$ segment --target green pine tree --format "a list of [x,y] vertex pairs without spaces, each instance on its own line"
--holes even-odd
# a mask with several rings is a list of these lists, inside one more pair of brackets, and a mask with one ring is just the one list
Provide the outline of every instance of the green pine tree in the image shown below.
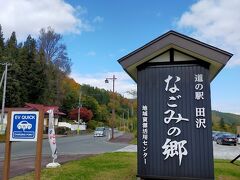
[[2,56],[3,58],[4,48],[4,39],[2,29],[1,23],[0,25],[0,61],[1,63],[3,61]]
[[12,63],[11,64],[11,66],[9,66],[8,73],[6,99],[6,107],[17,107],[22,105],[21,100],[21,87],[19,77],[21,71],[20,67],[18,63],[18,59],[19,51],[18,49],[16,36],[15,32],[13,32],[10,38],[6,43],[6,49],[4,54],[6,62]]

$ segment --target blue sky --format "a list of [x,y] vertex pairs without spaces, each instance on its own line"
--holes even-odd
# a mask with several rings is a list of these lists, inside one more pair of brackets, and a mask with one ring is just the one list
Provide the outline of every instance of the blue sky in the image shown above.
[[238,30],[240,27],[240,1],[236,0],[232,0],[230,5],[229,0],[187,0],[181,1],[177,0],[165,1],[153,0],[149,1],[139,0],[123,0],[119,1],[103,0],[44,0],[40,1],[36,0],[29,1],[25,0],[20,1],[14,0],[8,1],[0,0],[0,23],[3,27],[4,34],[8,37],[13,30],[17,32],[18,39],[24,40],[29,33],[36,38],[40,28],[50,26],[63,35],[63,39],[67,46],[69,55],[73,63],[71,76],[78,82],[88,84],[102,88],[111,89],[111,84],[104,84],[105,77],[111,77],[114,73],[117,78],[115,90],[127,97],[126,90],[136,89],[136,85],[131,79],[123,70],[116,60],[140,47],[155,38],[170,30],[174,30],[228,51],[235,54],[234,56],[214,80],[211,85],[212,109],[227,112],[232,112],[240,114],[240,98],[239,94],[240,90],[240,85],[239,81],[240,73],[240,56],[238,51],[240,44],[240,34]]

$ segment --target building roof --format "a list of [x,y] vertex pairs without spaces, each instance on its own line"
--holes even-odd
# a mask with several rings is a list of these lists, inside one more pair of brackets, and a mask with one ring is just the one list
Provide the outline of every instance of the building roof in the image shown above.
[[47,106],[40,104],[25,103],[25,107],[29,107],[37,110],[43,109],[46,114],[48,110],[53,109],[54,114],[57,115],[67,115],[64,113],[59,111],[59,107],[57,106]]
[[[15,111],[30,111],[33,109],[29,107],[14,107],[12,108],[5,108],[4,110],[5,112],[9,112],[10,110]],[[1,109],[0,111],[1,113]]]
[[206,62],[210,63],[210,80],[213,80],[215,76],[219,73],[233,55],[233,54],[218,48],[202,42],[187,36],[174,31],[169,31],[141,47],[121,58],[118,61],[126,72],[137,82],[137,66],[147,62],[155,57],[159,56],[162,53],[172,48]]
[[[60,111],[59,112],[59,107],[57,106],[47,106],[40,104],[25,103],[25,107],[21,107],[5,108],[4,110],[5,112],[9,112],[10,110],[15,111],[30,111],[39,110],[43,110],[45,114],[46,114],[48,110],[53,109],[55,115],[66,115],[66,114]],[[1,109],[0,111],[1,113]]]

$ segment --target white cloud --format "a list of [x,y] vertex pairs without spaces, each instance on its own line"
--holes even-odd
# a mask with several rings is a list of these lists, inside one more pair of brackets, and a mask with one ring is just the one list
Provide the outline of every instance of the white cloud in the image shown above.
[[194,37],[211,44],[233,53],[236,55],[230,60],[230,65],[240,65],[240,55],[238,51],[240,44],[240,35],[239,31],[240,27],[240,13],[239,9],[240,5],[240,0],[200,0],[191,6],[190,10],[184,13],[181,17],[178,22],[178,26],[181,28],[185,28],[191,31]]
[[96,16],[93,20],[94,23],[102,23],[104,19],[104,18],[100,16]]
[[72,73],[71,76],[76,81],[81,84],[88,84],[94,87],[102,88],[106,90],[112,91],[113,87],[113,83],[112,80],[109,80],[109,83],[105,83],[105,79],[108,78],[112,78],[114,74],[117,79],[115,81],[115,91],[121,94],[125,97],[129,98],[133,98],[127,93],[126,94],[127,91],[136,90],[137,88],[136,83],[133,82],[129,76],[124,72],[106,72],[108,73],[104,73],[88,74],[90,75]]
[[89,31],[93,30],[90,24],[79,15],[87,13],[85,9],[79,6],[75,8],[62,0],[8,0],[0,0],[0,23],[2,26],[5,37],[9,37],[12,32],[16,30],[17,37],[21,40],[23,40],[30,34],[35,37],[39,32],[41,28],[45,28],[51,26],[58,33],[76,33],[78,34],[84,31]]
[[87,52],[86,56],[87,55],[88,56],[92,56],[90,57],[96,56],[96,52],[94,51],[91,51]]
[[239,103],[238,101],[232,102],[234,101],[222,100],[216,100],[216,103],[214,100],[212,103],[212,109],[215,110],[223,112],[233,113],[235,114],[239,114],[240,116],[240,110]]

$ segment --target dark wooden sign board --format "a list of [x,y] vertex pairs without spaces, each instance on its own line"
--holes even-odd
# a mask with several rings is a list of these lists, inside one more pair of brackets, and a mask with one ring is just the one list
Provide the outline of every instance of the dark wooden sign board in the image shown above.
[[197,64],[161,65],[154,65],[150,64],[138,69],[138,174],[143,178],[174,179],[184,179],[185,177],[193,179],[214,179],[213,164],[212,132],[210,96],[210,88],[208,67]]
[[221,70],[232,56],[230,53],[174,31],[169,31],[118,60],[126,72],[137,82],[138,96],[138,172],[137,176],[143,179],[214,179],[213,162],[213,156],[211,118],[210,83]]

